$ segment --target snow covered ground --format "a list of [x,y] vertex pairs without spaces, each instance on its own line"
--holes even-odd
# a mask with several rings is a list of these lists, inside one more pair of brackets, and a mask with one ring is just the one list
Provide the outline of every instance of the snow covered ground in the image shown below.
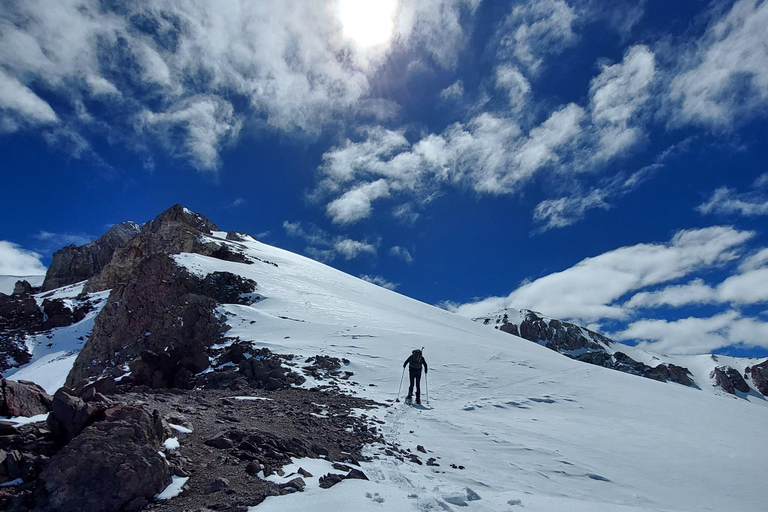
[[[307,510],[337,512],[368,510],[573,511],[765,511],[762,465],[768,449],[768,408],[740,399],[638,377],[574,361],[545,348],[355,278],[294,254],[250,240],[237,245],[259,260],[250,265],[217,260],[193,254],[177,255],[175,260],[200,276],[219,269],[255,279],[260,300],[251,306],[229,305],[222,307],[232,328],[228,334],[280,353],[291,353],[306,357],[322,354],[351,360],[345,369],[354,372],[347,390],[392,406],[366,413],[380,420],[385,437],[418,455],[422,462],[433,456],[439,466],[400,461],[384,454],[382,447],[370,447],[371,462],[361,464],[370,481],[346,480],[328,490],[318,488],[317,477],[333,470],[323,461],[299,461],[286,469],[285,482],[300,466],[314,474],[303,493],[269,498],[254,511]],[[422,348],[430,368],[420,408],[396,403],[405,361],[413,348]],[[25,367],[13,377],[33,380],[59,371],[39,360],[34,372]],[[399,395],[402,400],[407,386],[407,375]]]

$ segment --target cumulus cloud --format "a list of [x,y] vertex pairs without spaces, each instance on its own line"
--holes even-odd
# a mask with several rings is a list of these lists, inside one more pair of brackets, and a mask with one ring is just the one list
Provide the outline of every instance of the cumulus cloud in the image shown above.
[[371,183],[363,184],[348,191],[339,198],[330,203],[327,207],[327,212],[335,224],[347,224],[352,223],[369,216],[372,208],[371,205],[372,201],[380,198],[389,196],[389,186],[386,180],[381,179]]
[[764,41],[768,25],[768,2],[761,0],[740,0],[720,19],[714,20],[705,33],[679,61],[679,69],[670,84],[669,95],[674,105],[672,120],[674,124],[695,124],[722,130],[766,112],[766,101],[768,97],[768,49]]
[[672,321],[658,319],[637,321],[630,324],[626,329],[610,334],[612,338],[621,341],[625,340],[638,341],[641,348],[648,348],[654,351],[673,354],[697,354],[712,353],[718,349],[735,345],[768,347],[768,324],[755,318],[745,317],[738,311],[730,310],[711,317],[702,318],[692,317]]
[[0,275],[13,276],[21,276],[42,275],[46,273],[46,269],[40,261],[42,257],[40,254],[27,250],[12,242],[0,240]]
[[514,112],[518,112],[522,110],[531,92],[531,86],[529,82],[519,70],[518,68],[507,64],[503,64],[496,69],[495,84],[496,88],[505,91],[508,97],[510,109]]
[[605,319],[626,319],[630,312],[620,300],[628,294],[652,286],[674,281],[700,270],[717,266],[735,259],[746,242],[755,236],[753,232],[739,231],[729,227],[712,227],[694,230],[684,230],[677,232],[667,244],[641,244],[621,248],[583,260],[569,269],[551,274],[522,285],[506,297],[496,297],[456,307],[457,313],[470,317],[478,317],[504,307],[526,308],[536,310],[557,318],[569,319],[587,323]]
[[[345,36],[335,2],[262,0],[209,3],[168,1],[119,3],[90,0],[33,0],[22,2],[3,2],[0,8],[0,131],[8,132],[24,129],[46,130],[49,126],[63,123],[87,139],[98,132],[131,148],[153,149],[156,141],[174,156],[190,161],[197,170],[214,171],[220,164],[220,149],[240,136],[243,123],[300,137],[313,137],[343,116],[372,117],[377,120],[391,118],[398,110],[392,102],[370,97],[370,80],[382,60],[381,52],[365,52]],[[468,36],[461,16],[472,15],[480,0],[401,1],[394,43],[409,48],[413,55],[426,55],[434,65],[452,67]]]

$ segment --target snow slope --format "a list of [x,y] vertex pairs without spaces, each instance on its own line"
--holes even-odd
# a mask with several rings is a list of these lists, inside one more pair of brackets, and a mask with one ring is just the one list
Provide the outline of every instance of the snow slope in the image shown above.
[[[674,384],[666,384],[574,361],[538,345],[394,293],[305,258],[249,239],[235,245],[258,260],[249,265],[188,254],[176,255],[177,262],[202,276],[215,270],[232,272],[257,281],[260,300],[251,306],[221,306],[232,328],[228,334],[277,351],[309,357],[318,354],[350,359],[347,370],[355,372],[347,390],[392,406],[373,412],[386,438],[417,454],[423,462],[434,456],[439,467],[396,460],[376,445],[369,450],[374,461],[361,464],[370,481],[347,480],[326,491],[309,478],[304,492],[269,499],[254,509],[259,512],[305,510],[337,512],[366,510],[573,511],[765,511],[762,466],[768,447],[768,407],[756,407],[744,400],[719,396]],[[430,369],[427,379],[429,402],[420,408],[392,402],[408,385],[401,366],[412,349],[423,347]],[[321,461],[310,472],[333,471]],[[287,467],[285,482],[296,476]],[[430,453],[416,451],[420,444]]]

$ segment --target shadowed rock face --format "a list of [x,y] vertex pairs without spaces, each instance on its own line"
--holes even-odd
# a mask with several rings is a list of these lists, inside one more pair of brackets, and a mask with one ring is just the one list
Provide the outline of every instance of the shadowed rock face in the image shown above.
[[710,378],[714,379],[715,384],[730,394],[734,394],[738,391],[744,393],[748,393],[750,390],[749,386],[739,372],[734,368],[727,366],[718,366],[710,373]]
[[105,306],[96,319],[92,335],[79,354],[66,382],[67,387],[79,389],[92,377],[103,375],[116,377],[126,372],[126,365],[137,374],[131,376],[138,383],[154,387],[174,387],[189,388],[193,383],[193,376],[208,367],[207,348],[219,341],[228,328],[214,311],[220,302],[235,302],[239,295],[254,292],[256,283],[227,273],[214,273],[202,279],[177,266],[169,256],[159,254],[150,256],[136,267],[128,280],[114,288]]
[[87,280],[101,272],[103,268],[109,264],[116,248],[124,244],[137,235],[141,229],[134,222],[125,222],[114,226],[101,237],[93,242],[79,247],[72,245],[65,247],[54,253],[53,258],[42,287],[43,292],[54,289]]
[[24,381],[16,381],[0,379],[0,416],[20,416],[29,417],[46,413],[51,410],[51,398],[42,387],[32,382]]

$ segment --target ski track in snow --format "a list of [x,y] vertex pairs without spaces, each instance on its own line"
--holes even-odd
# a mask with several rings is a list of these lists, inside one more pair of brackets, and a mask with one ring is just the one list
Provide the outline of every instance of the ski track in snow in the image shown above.
[[[302,257],[252,240],[236,244],[258,260],[249,265],[188,254],[173,256],[179,264],[202,276],[214,271],[229,271],[255,280],[260,300],[250,306],[226,305],[220,307],[232,329],[227,333],[279,353],[292,353],[300,367],[311,356],[326,355],[350,360],[342,369],[355,373],[341,389],[390,405],[364,413],[376,420],[386,441],[416,454],[423,463],[432,456],[440,466],[429,466],[383,454],[385,446],[370,446],[365,453],[373,459],[360,465],[370,480],[346,480],[326,491],[310,481],[303,492],[267,499],[252,511],[311,510],[321,512],[357,512],[364,510],[518,512],[563,510],[574,511],[765,511],[762,472],[768,441],[763,429],[768,420],[768,410],[762,397],[721,397],[709,392],[658,382],[574,361],[545,348],[391,292]],[[431,371],[422,379],[424,408],[394,402],[402,379],[401,401],[409,385],[401,365],[412,349],[422,347]],[[18,370],[14,378],[34,379],[55,368],[36,355],[37,365]],[[304,386],[320,384],[311,378]],[[428,453],[416,451],[420,444]]]

